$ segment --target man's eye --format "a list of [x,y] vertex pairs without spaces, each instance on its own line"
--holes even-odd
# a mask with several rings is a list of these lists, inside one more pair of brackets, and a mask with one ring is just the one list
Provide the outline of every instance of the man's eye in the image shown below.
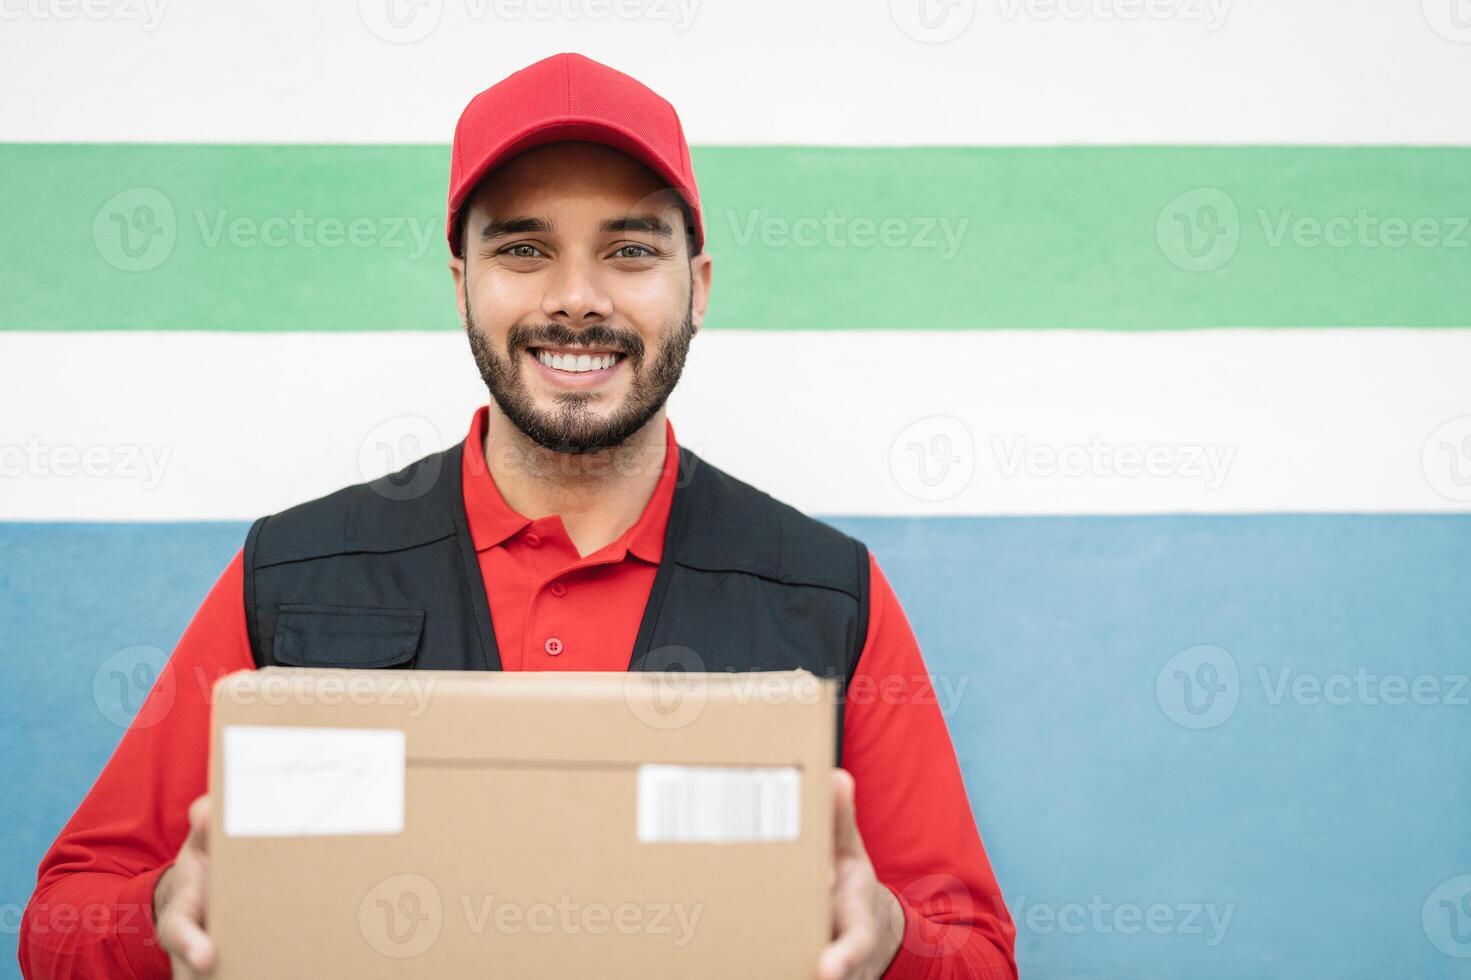
[[513,257],[522,258],[534,258],[541,254],[533,245],[523,243],[510,246],[501,250],[501,254],[509,255]]
[[641,245],[631,244],[620,247],[615,253],[615,257],[633,259],[653,256],[655,253],[650,249]]

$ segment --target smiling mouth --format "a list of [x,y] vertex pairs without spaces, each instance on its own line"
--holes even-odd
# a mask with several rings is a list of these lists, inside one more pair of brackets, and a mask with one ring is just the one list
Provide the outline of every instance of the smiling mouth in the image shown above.
[[570,374],[586,374],[609,369],[615,366],[627,356],[621,352],[611,351],[579,351],[528,347],[528,352],[547,368]]

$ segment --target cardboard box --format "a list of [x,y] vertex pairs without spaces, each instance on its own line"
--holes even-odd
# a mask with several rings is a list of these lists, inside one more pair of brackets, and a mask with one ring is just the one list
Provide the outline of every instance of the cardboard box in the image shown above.
[[832,686],[808,673],[696,674],[350,670],[273,668],[230,675],[216,684],[210,764],[211,811],[208,928],[219,947],[219,977],[602,977],[809,978],[830,932],[831,796],[835,710]]

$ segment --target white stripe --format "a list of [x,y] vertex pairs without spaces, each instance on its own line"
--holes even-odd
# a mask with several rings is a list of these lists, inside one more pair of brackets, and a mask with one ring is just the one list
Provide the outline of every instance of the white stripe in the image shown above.
[[471,95],[507,73],[555,51],[575,49],[639,77],[677,105],[692,143],[886,144],[1233,143],[1465,144],[1465,96],[1471,89],[1471,31],[1450,16],[1460,0],[982,0],[821,0],[369,0],[330,2],[262,0],[246,5],[191,0],[0,0],[4,47],[0,92],[0,139],[13,141],[388,142],[447,143],[459,111]]
[[[1471,330],[1235,330],[1131,334],[1092,332],[702,332],[669,409],[678,438],[711,462],[811,514],[864,515],[1471,511],[1471,392],[1463,370],[1471,360]],[[0,520],[159,520],[251,518],[374,476],[461,438],[485,392],[459,333],[239,334],[233,333],[0,333]]]

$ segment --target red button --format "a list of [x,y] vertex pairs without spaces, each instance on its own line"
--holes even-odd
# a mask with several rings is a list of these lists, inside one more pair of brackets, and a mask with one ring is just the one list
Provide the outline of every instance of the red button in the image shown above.
[[524,536],[524,540],[527,545],[534,548],[539,547],[542,542],[542,540],[540,536],[533,532],[529,532]]
[[562,582],[555,582],[551,585],[549,590],[553,596],[560,597],[564,596],[568,590]]
[[554,656],[559,655],[563,649],[562,641],[556,637],[549,637],[544,644],[544,649],[547,654]]

